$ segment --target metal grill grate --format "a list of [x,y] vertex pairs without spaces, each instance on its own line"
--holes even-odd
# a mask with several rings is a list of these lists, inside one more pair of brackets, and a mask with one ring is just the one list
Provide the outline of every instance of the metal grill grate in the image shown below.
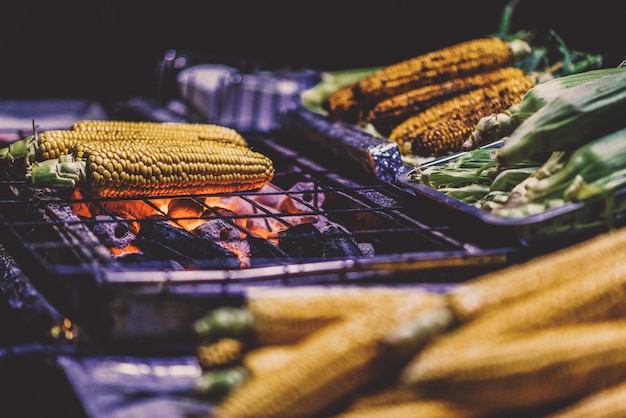
[[[101,213],[108,213],[107,202],[78,198],[65,191],[33,190],[17,176],[11,178],[5,172],[1,181],[0,219],[7,244],[30,275],[67,279],[75,275],[112,283],[145,282],[262,282],[277,280],[282,284],[316,281],[371,280],[396,280],[407,274],[415,281],[429,281],[428,271],[436,272],[443,279],[458,268],[484,267],[503,264],[511,248],[484,248],[458,238],[445,223],[429,224],[434,218],[414,203],[411,195],[388,183],[372,179],[351,179],[337,169],[322,166],[279,141],[271,134],[248,134],[252,147],[272,157],[276,168],[273,189],[230,194],[253,208],[253,213],[220,215],[230,222],[244,218],[286,225],[293,216],[322,217],[346,228],[357,243],[366,243],[372,247],[372,254],[361,257],[264,257],[255,265],[242,268],[187,267],[182,269],[171,269],[163,264],[154,269],[147,263],[131,266],[123,264],[92,232],[94,225],[105,221],[78,216],[73,208],[83,205],[97,206]],[[270,212],[257,201],[282,195],[289,196],[303,211],[298,213],[275,211]],[[155,199],[135,198],[136,202],[175,222],[183,222],[184,218],[173,218],[162,212]],[[206,196],[193,195],[183,197],[200,205]],[[307,185],[296,192],[291,190],[296,183]],[[317,196],[324,196],[324,204],[318,208]],[[136,218],[141,222],[153,222],[151,218]]]

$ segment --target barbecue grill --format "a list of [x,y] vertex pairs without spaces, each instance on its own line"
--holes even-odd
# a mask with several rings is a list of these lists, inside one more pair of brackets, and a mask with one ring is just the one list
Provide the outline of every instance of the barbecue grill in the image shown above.
[[[252,286],[362,286],[377,285],[419,287],[442,291],[470,277],[506,266],[563,245],[563,239],[531,246],[493,226],[461,216],[455,208],[418,195],[395,181],[397,174],[409,169],[397,163],[393,151],[381,140],[347,126],[328,123],[297,107],[284,109],[278,126],[262,130],[241,130],[252,147],[273,159],[276,172],[271,184],[258,190],[224,194],[97,199],[82,195],[75,190],[33,188],[26,183],[21,172],[0,173],[1,283],[3,306],[18,324],[8,328],[8,347],[0,356],[8,376],[46,373],[39,383],[59,385],[53,397],[59,408],[82,411],[93,417],[105,414],[111,406],[111,395],[132,410],[132,400],[147,396],[151,399],[142,413],[150,414],[164,405],[174,417],[181,401],[189,414],[205,414],[211,404],[202,400],[190,400],[183,394],[199,371],[192,357],[197,340],[189,324],[213,307],[241,303]],[[132,100],[117,110],[158,121],[166,111],[158,104]],[[13,391],[27,390],[29,382],[20,382]],[[162,400],[175,398],[175,406]]]
[[[120,298],[136,295],[155,295],[160,302],[166,294],[176,300],[176,294],[209,295],[209,300],[243,286],[258,285],[342,284],[358,282],[394,283],[398,282],[449,283],[507,263],[515,247],[500,245],[493,247],[471,240],[468,231],[451,230],[442,211],[418,205],[414,196],[388,182],[362,174],[350,177],[337,166],[322,165],[290,146],[297,142],[290,132],[250,133],[245,134],[253,148],[271,157],[277,171],[271,185],[259,190],[226,194],[99,199],[80,196],[72,190],[33,189],[18,175],[3,174],[0,212],[3,228],[3,243],[29,278],[57,308],[102,337],[146,337],[158,330],[166,331],[156,317],[149,320],[155,330],[131,322],[135,313],[126,311],[122,323],[112,308]],[[189,316],[187,301],[181,297],[181,307],[166,313],[173,328],[180,327]],[[207,237],[197,233],[201,228],[190,225],[217,225],[219,234]],[[227,245],[245,245],[244,256],[230,250]],[[138,309],[136,301],[123,309]],[[120,212],[131,212],[133,216],[121,217]],[[199,301],[199,309],[206,309],[205,301]],[[161,315],[153,305],[152,315]],[[181,317],[178,322],[172,320],[172,314]]]

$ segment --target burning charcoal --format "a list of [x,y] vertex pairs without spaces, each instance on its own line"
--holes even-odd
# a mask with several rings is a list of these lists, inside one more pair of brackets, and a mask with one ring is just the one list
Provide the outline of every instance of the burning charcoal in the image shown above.
[[209,240],[236,254],[242,262],[242,266],[249,266],[250,253],[250,249],[247,241],[242,240],[241,232],[233,223],[221,218],[210,218],[192,230],[191,233],[206,240]]
[[335,224],[328,224],[321,229],[321,232],[324,238],[324,258],[351,257],[362,257],[363,255],[358,244],[350,232]]
[[287,254],[271,241],[263,238],[249,235],[244,238],[250,247],[250,260],[252,266],[258,266],[264,264],[273,265],[278,260],[291,258]]
[[312,258],[321,259],[324,254],[324,238],[321,232],[311,223],[304,223],[284,229],[278,233],[278,245],[280,249],[290,256],[297,259]]
[[173,257],[187,268],[191,267],[208,269],[215,268],[223,269],[228,268],[239,268],[240,264],[237,255],[212,241],[203,239],[191,233],[173,225],[165,220],[157,218],[150,218],[143,220],[134,244],[146,252],[165,257]]
[[212,218],[201,224],[191,231],[193,234],[205,239],[210,239],[216,241],[241,240],[241,234],[238,228],[233,224],[221,218]]
[[127,223],[121,218],[116,216],[102,215],[96,215],[94,218],[96,221],[91,228],[93,232],[103,244],[110,248],[114,248],[121,249],[126,247],[131,244],[135,237],[135,235],[130,229]]

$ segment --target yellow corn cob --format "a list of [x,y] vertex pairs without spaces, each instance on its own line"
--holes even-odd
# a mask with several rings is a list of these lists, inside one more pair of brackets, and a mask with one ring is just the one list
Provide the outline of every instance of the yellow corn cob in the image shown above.
[[342,410],[343,413],[352,413],[361,410],[366,410],[395,404],[408,403],[425,399],[419,392],[402,382],[395,375],[390,379],[383,379],[373,382],[364,389],[352,394],[346,401],[345,406]]
[[[9,160],[9,155],[12,160],[26,158],[25,165],[38,161],[50,160],[69,154],[77,143],[98,142],[125,142],[153,140],[173,141],[179,143],[191,142],[200,139],[209,138],[208,134],[200,138],[193,132],[182,130],[174,130],[168,131],[164,129],[138,130],[131,129],[114,131],[98,130],[94,127],[88,129],[90,125],[85,125],[85,130],[48,130],[14,142],[6,148],[7,156],[3,155],[2,159]],[[244,139],[237,132],[231,129],[214,125],[212,139],[218,142],[229,142],[243,146],[247,146],[245,142],[238,139]],[[12,166],[15,161],[9,161],[8,165]]]
[[478,337],[482,339],[505,334],[529,332],[548,327],[557,326],[579,322],[589,322],[626,317],[626,269],[614,260],[602,260],[602,263],[594,263],[597,269],[585,276],[563,282],[545,290],[534,293],[525,298],[491,309],[484,314],[460,326],[426,347],[414,361],[417,366],[423,359],[451,355],[461,346],[472,343]]
[[280,373],[283,367],[290,361],[298,355],[297,345],[269,345],[252,349],[245,354],[242,359],[242,364],[251,376],[257,376],[268,375],[272,373]]
[[509,66],[517,59],[526,56],[530,51],[530,47],[526,42],[519,40],[510,43],[498,38],[478,38],[436,50],[384,67],[373,74],[358,81],[355,91],[355,97],[364,104],[369,105],[379,102],[383,99],[403,93],[419,87],[431,84],[438,84],[444,81],[490,70],[498,67]]
[[615,385],[592,393],[573,402],[569,405],[547,416],[546,418],[587,418],[591,417],[598,418],[610,418],[626,416],[626,402],[624,401],[626,397],[626,380]]
[[234,362],[242,357],[244,347],[242,341],[232,338],[223,338],[212,343],[199,345],[196,350],[196,356],[201,367],[206,368],[220,366]]
[[208,140],[231,143],[243,146],[249,146],[246,140],[237,130],[224,126],[215,124],[201,123],[169,122],[135,121],[113,120],[80,120],[72,124],[71,129],[96,133],[106,133],[126,136],[128,134],[147,134],[163,136],[187,137],[191,137],[203,140]]
[[406,418],[410,417],[439,418],[472,418],[485,417],[489,416],[480,409],[474,409],[461,406],[445,401],[425,399],[421,399],[408,402],[378,406],[370,408],[348,411],[332,416],[332,418]]
[[373,306],[379,307],[390,306],[400,303],[408,297],[420,297],[432,299],[434,303],[442,299],[441,295],[417,289],[408,294],[405,290],[379,287],[355,288],[327,287],[322,289],[309,287],[298,288],[251,290],[247,302],[247,309],[254,319],[254,330],[257,344],[261,345],[270,344],[291,344],[300,340],[334,321],[369,310]]
[[442,102],[419,113],[407,119],[392,130],[389,136],[390,140],[398,144],[401,152],[405,155],[432,156],[440,156],[449,152],[460,151],[467,136],[474,128],[481,117],[494,112],[499,112],[518,102],[534,84],[534,80],[522,73],[521,77],[512,77],[504,81],[475,89]]
[[550,404],[592,393],[624,380],[626,376],[626,320],[617,320],[549,328],[506,338],[489,338],[482,335],[474,335],[474,342],[458,347],[451,356],[432,356],[413,365],[407,378],[410,384],[427,396],[476,407],[485,406],[501,412]]
[[419,295],[406,303],[393,307],[373,308],[368,311],[331,324],[314,333],[297,346],[297,354],[285,363],[280,372],[253,376],[229,394],[217,407],[213,416],[217,418],[228,417],[309,417],[319,413],[336,402],[374,379],[398,369],[409,353],[391,355],[378,342],[380,337],[403,321],[426,309],[434,309],[431,298],[422,299]]
[[597,235],[587,240],[529,260],[523,263],[483,275],[455,286],[447,295],[449,305],[460,322],[466,322],[499,306],[507,304],[537,292],[547,290],[567,281],[574,281],[594,274],[598,274],[598,270],[610,265],[621,258],[626,247],[626,227]]
[[447,80],[437,84],[431,84],[411,90],[378,102],[368,113],[364,121],[371,123],[382,135],[388,135],[394,127],[410,117],[423,111],[441,102],[452,98],[461,94],[481,87],[515,78],[527,77],[522,69],[515,67],[502,67],[493,70]]
[[407,383],[420,381],[423,364],[431,364],[439,359],[456,358],[459,351],[466,350],[470,347],[480,346],[480,341],[491,342],[512,335],[529,335],[544,329],[578,323],[590,323],[617,318],[626,318],[626,270],[614,260],[606,260],[610,265],[596,265],[597,271],[576,280],[568,281],[509,304],[491,309],[475,319],[464,324],[429,344],[410,361],[404,372]]
[[69,173],[77,177],[66,186],[74,186],[78,183],[82,191],[97,197],[119,197],[172,195],[244,191],[259,188],[271,181],[274,171],[272,162],[269,158],[246,147],[211,141],[192,141],[184,143],[158,140],[144,140],[139,142],[133,141],[120,142],[82,143],[77,144],[74,151],[75,159],[65,158],[60,161],[52,160],[44,161],[33,167],[29,180],[36,186],[44,184],[54,188],[57,180],[66,181]]

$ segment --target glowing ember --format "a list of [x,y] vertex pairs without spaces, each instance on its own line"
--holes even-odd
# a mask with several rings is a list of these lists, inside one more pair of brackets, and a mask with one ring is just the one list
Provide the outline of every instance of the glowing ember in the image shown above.
[[105,200],[84,201],[78,191],[74,193],[70,205],[76,214],[86,219],[93,219],[97,221],[94,232],[115,256],[133,252],[141,252],[140,248],[131,243],[138,232],[142,220],[152,217],[156,217],[205,239],[210,240],[236,254],[241,261],[243,268],[250,265],[250,246],[246,236],[264,239],[276,244],[281,231],[300,224],[320,224],[326,220],[317,213],[324,201],[324,194],[320,191],[315,193],[313,183],[298,183],[285,192],[271,184],[263,187],[256,193],[248,195],[208,196],[192,196],[180,198]]

